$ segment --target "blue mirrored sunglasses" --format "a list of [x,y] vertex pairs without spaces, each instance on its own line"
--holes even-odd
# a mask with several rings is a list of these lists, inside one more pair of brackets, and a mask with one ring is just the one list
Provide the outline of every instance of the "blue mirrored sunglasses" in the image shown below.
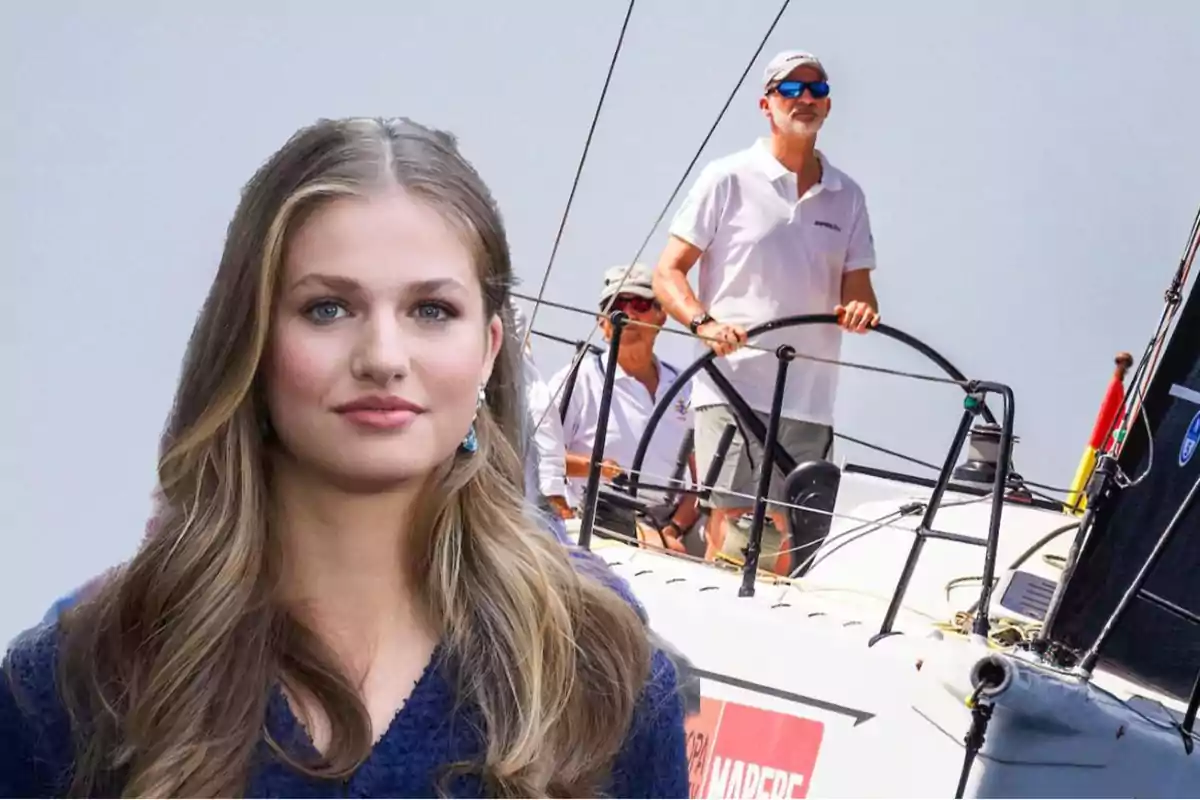
[[791,99],[801,96],[807,88],[813,98],[819,100],[829,96],[830,90],[829,82],[823,80],[815,81],[783,80],[774,86],[773,90],[783,97]]

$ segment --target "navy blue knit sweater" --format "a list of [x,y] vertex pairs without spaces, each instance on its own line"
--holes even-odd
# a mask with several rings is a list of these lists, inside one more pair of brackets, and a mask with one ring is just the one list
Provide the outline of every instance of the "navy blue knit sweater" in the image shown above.
[[[454,797],[480,797],[485,792],[476,777],[458,777],[444,785],[441,777],[447,764],[478,760],[483,750],[478,710],[456,702],[451,659],[439,648],[406,701],[365,761],[347,781],[319,781],[299,773],[278,758],[265,741],[260,743],[245,797],[437,797],[442,786]],[[69,785],[74,756],[70,724],[58,693],[56,679],[59,638],[58,624],[50,620],[15,640],[0,671],[0,797],[61,797]],[[662,649],[654,649],[651,672],[605,792],[609,797],[687,797],[689,789],[684,727],[685,705],[675,664]],[[317,755],[303,727],[278,689],[269,698],[266,727],[274,741],[300,757]],[[646,615],[628,586],[590,552],[572,551],[574,565],[583,572],[593,573],[633,605],[644,620]],[[121,786],[98,787],[103,796],[121,795]]]
[[[439,779],[446,764],[477,758],[483,750],[476,714],[468,706],[455,710],[456,695],[448,674],[449,662],[440,649],[367,759],[347,781],[321,781],[302,775],[277,758],[263,741],[244,796],[253,797],[438,797]],[[69,724],[55,686],[58,626],[45,624],[19,637],[4,660],[8,680],[0,678],[0,797],[61,797],[68,786],[73,754]],[[673,663],[661,650],[655,650],[651,677],[636,711],[634,721],[614,768],[606,794],[617,797],[687,797],[688,789],[682,702]],[[266,725],[274,740],[301,756],[315,754],[302,725],[296,719],[278,690],[270,697]],[[484,789],[474,777],[456,777],[445,786],[452,797],[480,797]],[[120,786],[100,788],[106,796],[120,795]]]

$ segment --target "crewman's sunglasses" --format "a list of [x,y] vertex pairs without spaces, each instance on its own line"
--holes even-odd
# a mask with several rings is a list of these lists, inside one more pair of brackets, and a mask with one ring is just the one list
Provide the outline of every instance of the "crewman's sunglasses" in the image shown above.
[[623,294],[618,296],[612,306],[618,310],[631,311],[635,313],[643,314],[659,308],[659,304],[655,299],[634,295],[627,295]]
[[775,85],[772,90],[776,92],[783,97],[791,99],[800,97],[807,88],[813,98],[818,100],[826,98],[830,93],[830,87],[828,82],[823,80],[815,81],[784,80]]

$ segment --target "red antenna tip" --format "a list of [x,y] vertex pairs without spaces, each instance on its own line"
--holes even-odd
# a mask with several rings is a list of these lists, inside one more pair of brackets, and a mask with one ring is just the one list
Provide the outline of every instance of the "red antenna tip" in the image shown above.
[[1123,382],[1127,371],[1133,366],[1133,357],[1130,353],[1122,351],[1117,354],[1115,358],[1115,363],[1117,368],[1115,376]]

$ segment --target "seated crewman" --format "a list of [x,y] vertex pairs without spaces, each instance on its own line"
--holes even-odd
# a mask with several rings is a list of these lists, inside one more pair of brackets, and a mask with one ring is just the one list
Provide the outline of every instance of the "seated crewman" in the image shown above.
[[[655,405],[675,380],[679,372],[653,355],[658,328],[634,324],[624,327],[617,356],[618,366],[613,388],[601,476],[610,480],[631,468],[638,444]],[[596,432],[608,352],[584,355],[562,416],[567,473],[572,503],[582,505]],[[604,502],[598,507],[596,526],[684,553],[683,537],[699,518],[695,495],[683,495],[680,502],[665,507],[666,492],[640,488],[637,496],[653,506],[649,517],[638,522],[632,512]],[[639,483],[686,487],[688,483],[671,483],[681,446],[692,427],[689,387],[684,387],[653,433],[639,479]],[[667,317],[653,296],[651,269],[637,263],[626,277],[627,266],[615,266],[606,272],[598,304],[602,310],[616,294],[612,310],[623,310],[633,321],[662,326]],[[569,364],[550,380],[550,387],[562,387],[568,376]],[[612,327],[608,318],[599,322],[606,341],[611,341]],[[696,479],[694,456],[688,460],[692,484]]]

